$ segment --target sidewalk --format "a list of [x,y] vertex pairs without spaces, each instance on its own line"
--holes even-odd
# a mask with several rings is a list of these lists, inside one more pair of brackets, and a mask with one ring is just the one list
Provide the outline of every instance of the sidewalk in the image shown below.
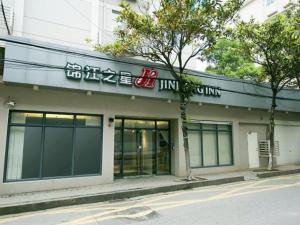
[[235,172],[206,175],[201,175],[201,177],[205,179],[200,181],[187,182],[180,180],[180,178],[173,176],[158,176],[138,178],[117,179],[111,184],[107,184],[77,188],[54,190],[29,193],[3,196],[0,196],[0,215],[17,213],[47,209],[57,207],[80,204],[91,203],[127,198],[151,194],[181,190],[194,188],[235,182],[266,177],[283,175],[295,173],[300,173],[300,165],[293,165],[276,168],[279,170],[270,172],[262,171],[257,172],[249,171]]

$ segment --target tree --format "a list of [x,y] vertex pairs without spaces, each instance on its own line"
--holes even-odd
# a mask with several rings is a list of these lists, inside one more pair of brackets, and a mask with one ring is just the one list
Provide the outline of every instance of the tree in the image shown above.
[[260,67],[256,66],[250,59],[248,55],[244,54],[241,47],[241,43],[237,40],[233,39],[219,39],[211,50],[211,51],[207,52],[207,56],[208,62],[213,65],[209,65],[206,69],[207,72],[212,73],[219,75],[223,75],[228,77],[254,79],[260,76],[261,72]]
[[[120,56],[139,56],[152,61],[164,64],[169,70],[174,79],[178,81],[179,87],[178,93],[180,101],[180,110],[181,114],[183,139],[186,162],[187,180],[192,180],[191,173],[189,152],[187,124],[186,106],[190,98],[195,93],[195,88],[199,86],[200,82],[186,73],[186,68],[191,59],[197,56],[202,56],[203,51],[212,47],[217,39],[223,36],[225,32],[225,25],[232,20],[240,7],[243,0],[228,0],[223,5],[221,0],[160,0],[157,7],[151,0],[140,3],[140,13],[131,8],[129,4],[123,1],[120,5],[121,9],[118,20],[121,24],[116,31],[116,42],[103,46],[99,45],[94,47],[98,51]],[[187,56],[183,53],[189,54]]]
[[277,106],[276,101],[278,93],[283,89],[291,84],[299,78],[300,70],[300,15],[299,4],[289,6],[291,7],[285,12],[277,15],[262,24],[255,23],[253,19],[249,23],[242,22],[237,25],[236,36],[241,43],[245,52],[250,58],[253,63],[259,64],[262,68],[262,72],[265,81],[269,82],[272,93],[272,97],[270,109],[269,128],[269,136],[270,144],[268,169],[271,170],[273,166],[273,157],[275,142],[274,138],[275,134],[275,111]]

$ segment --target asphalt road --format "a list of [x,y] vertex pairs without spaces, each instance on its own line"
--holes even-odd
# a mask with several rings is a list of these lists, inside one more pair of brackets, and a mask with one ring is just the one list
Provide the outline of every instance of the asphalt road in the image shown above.
[[67,225],[80,225],[84,224],[95,225],[108,225],[127,224],[150,225],[213,225],[300,225],[300,174],[285,176],[275,178],[256,180],[189,190],[134,198],[121,201],[99,203],[60,208],[36,212],[5,216],[0,217],[0,225],[4,224],[15,225],[48,225],[52,224]]

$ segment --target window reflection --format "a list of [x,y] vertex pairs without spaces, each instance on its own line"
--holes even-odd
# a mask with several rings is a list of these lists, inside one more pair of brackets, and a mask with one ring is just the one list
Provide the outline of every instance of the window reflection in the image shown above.
[[43,114],[41,113],[32,113],[16,112],[11,115],[11,123],[20,124],[41,125],[42,123]]
[[5,180],[39,179],[46,177],[54,177],[80,175],[96,174],[101,173],[102,139],[101,116],[50,113],[12,112],[10,114],[8,144]]
[[73,126],[73,121],[74,117],[73,115],[65,114],[46,114],[46,125],[50,125],[65,126]]
[[127,128],[155,128],[155,121],[140,120],[126,119],[124,121],[124,127]]
[[100,126],[101,124],[101,118],[97,116],[78,115],[76,117],[76,125],[79,126]]

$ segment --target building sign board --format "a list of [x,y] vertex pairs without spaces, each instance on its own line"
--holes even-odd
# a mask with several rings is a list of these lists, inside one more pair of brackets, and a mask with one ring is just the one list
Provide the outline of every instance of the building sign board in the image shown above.
[[[131,72],[125,71],[115,71],[109,68],[102,71],[100,67],[96,67],[87,65],[83,67],[75,63],[71,63],[67,62],[65,69],[66,76],[68,79],[80,81],[82,79],[88,82],[100,82],[104,83],[117,85],[117,84],[121,85],[134,86],[140,88],[154,89],[157,80],[159,84],[159,91],[178,91],[178,81],[170,79],[158,79],[158,73],[157,69],[144,67],[141,72],[141,76],[133,76]],[[218,87],[205,85],[201,85],[196,89],[196,94],[200,95],[220,97],[221,95],[221,89]]]

